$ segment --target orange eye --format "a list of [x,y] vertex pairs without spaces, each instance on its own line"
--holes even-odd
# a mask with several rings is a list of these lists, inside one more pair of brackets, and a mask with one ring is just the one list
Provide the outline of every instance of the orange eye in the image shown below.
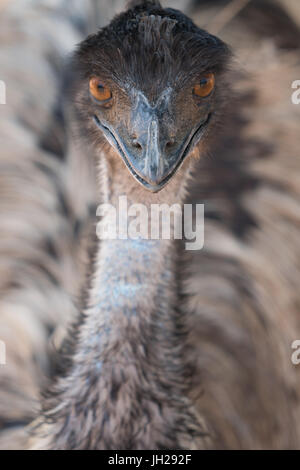
[[90,92],[93,97],[97,100],[101,102],[106,101],[112,98],[112,93],[110,89],[106,86],[101,81],[100,79],[94,77],[90,79],[89,86]]
[[193,94],[199,97],[205,97],[209,95],[212,91],[214,89],[215,83],[215,77],[213,73],[207,73],[201,78],[199,83],[195,86],[193,90]]

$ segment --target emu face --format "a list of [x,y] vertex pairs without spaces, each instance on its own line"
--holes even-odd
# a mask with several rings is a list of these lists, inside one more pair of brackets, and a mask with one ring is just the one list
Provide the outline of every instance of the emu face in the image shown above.
[[134,8],[114,19],[110,25],[82,43],[75,56],[75,69],[79,72],[77,81],[78,107],[80,113],[81,125],[94,134],[96,146],[104,137],[120,156],[135,179],[148,190],[156,193],[167,184],[196,145],[207,136],[209,128],[213,125],[220,110],[225,86],[224,75],[229,55],[229,51],[223,42],[195,26],[191,20],[176,10],[165,9],[148,4],[147,8],[142,6]]

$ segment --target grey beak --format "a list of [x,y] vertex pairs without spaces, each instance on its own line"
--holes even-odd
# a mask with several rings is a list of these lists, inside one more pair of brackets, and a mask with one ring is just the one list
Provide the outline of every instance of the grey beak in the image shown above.
[[[167,92],[160,97],[155,106],[151,106],[145,96],[141,93],[137,93],[135,104],[133,108],[131,120],[131,139],[129,135],[121,140],[125,148],[125,154],[127,162],[138,178],[139,182],[152,191],[157,191],[161,188],[177,160],[181,149],[176,148],[175,143],[171,136],[171,131],[172,121],[168,107],[169,103],[169,92]],[[121,131],[117,134],[120,138]]]

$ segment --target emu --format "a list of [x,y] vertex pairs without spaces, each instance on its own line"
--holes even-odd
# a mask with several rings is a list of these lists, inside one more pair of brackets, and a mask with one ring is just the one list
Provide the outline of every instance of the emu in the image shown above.
[[[75,53],[63,87],[67,100],[66,108],[80,145],[80,157],[94,162],[97,169],[98,200],[117,206],[119,196],[127,196],[129,203],[153,204],[204,201],[208,203],[205,251],[190,255],[174,240],[95,240],[92,251],[91,272],[87,284],[81,313],[63,343],[59,357],[65,364],[51,383],[39,417],[33,424],[29,447],[41,449],[172,449],[297,447],[299,443],[298,374],[290,359],[290,345],[299,331],[297,228],[299,220],[297,176],[284,168],[297,167],[293,147],[283,162],[279,135],[276,149],[266,146],[261,137],[265,116],[257,116],[258,132],[247,120],[242,109],[260,108],[252,95],[242,89],[233,94],[231,89],[244,81],[231,71],[231,51],[223,41],[199,28],[185,15],[173,9],[163,9],[158,1],[135,1],[106,27],[82,42]],[[257,76],[256,92],[264,92],[264,81],[274,70],[265,68],[265,76]],[[296,140],[296,131],[292,126],[290,136]],[[228,110],[228,104],[239,109]],[[220,205],[220,197],[228,204]]]
[[[207,432],[189,396],[191,368],[186,355],[186,328],[184,314],[178,310],[178,290],[176,276],[177,252],[175,243],[168,240],[122,240],[104,240],[97,246],[92,277],[85,308],[76,327],[78,339],[75,343],[70,368],[54,387],[53,396],[46,404],[45,416],[54,422],[44,426],[51,448],[144,449],[202,448]],[[158,2],[142,2],[114,19],[110,25],[83,42],[75,54],[73,65],[74,82],[67,84],[75,107],[76,126],[84,139],[91,143],[100,167],[99,187],[104,201],[117,208],[119,196],[126,196],[129,204],[142,203],[150,209],[150,204],[169,203],[182,203],[192,159],[205,146],[221,112],[229,51],[222,41],[198,28],[183,14],[171,9],[164,10]]]

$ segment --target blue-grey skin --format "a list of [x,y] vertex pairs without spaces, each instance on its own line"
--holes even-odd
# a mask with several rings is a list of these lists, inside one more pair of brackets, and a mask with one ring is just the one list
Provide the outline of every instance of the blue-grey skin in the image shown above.
[[133,91],[132,96],[131,131],[134,138],[123,132],[118,132],[118,128],[114,127],[107,122],[95,117],[95,121],[111,145],[118,151],[126,165],[136,180],[148,190],[156,192],[162,189],[169,181],[179,168],[190,151],[196,146],[203,135],[210,118],[209,114],[205,115],[201,122],[197,122],[193,128],[189,131],[184,139],[176,142],[174,138],[174,126],[170,125],[172,118],[172,112],[173,92],[172,88],[166,88],[153,106],[141,91]]

